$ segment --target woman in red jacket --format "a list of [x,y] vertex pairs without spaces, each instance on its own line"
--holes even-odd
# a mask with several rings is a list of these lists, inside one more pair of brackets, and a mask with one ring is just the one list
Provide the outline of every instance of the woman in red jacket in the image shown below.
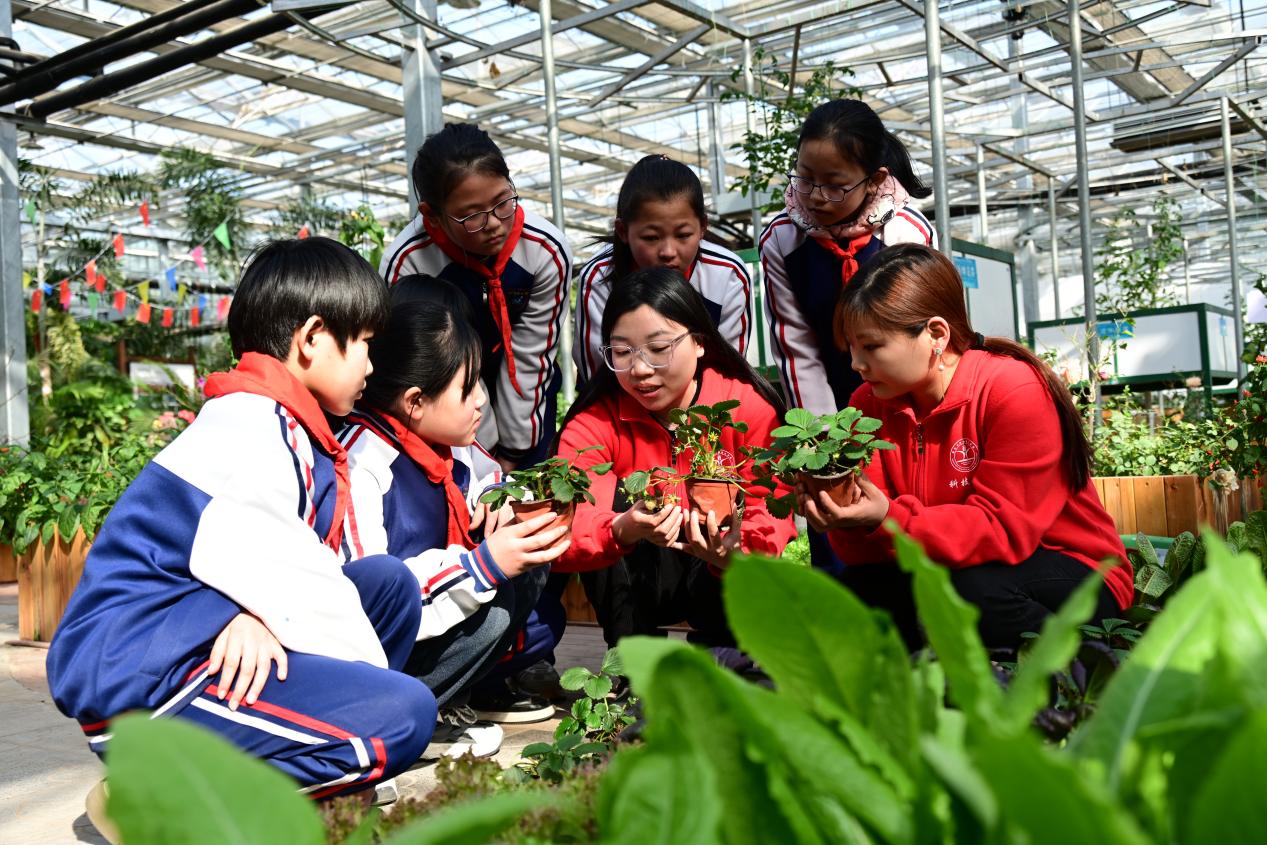
[[[619,491],[619,480],[633,472],[661,466],[689,467],[690,451],[673,458],[673,432],[666,418],[671,409],[738,399],[742,404],[732,413],[749,426],[747,432],[724,431],[718,453],[738,465],[741,476],[751,480],[750,465],[743,464],[745,448],[770,443],[769,432],[779,424],[783,406],[778,394],[718,333],[700,295],[676,269],[656,267],[635,271],[613,286],[603,313],[601,332],[603,365],[589,381],[563,423],[558,454],[582,467],[612,461],[611,473],[593,478],[594,505],[580,503],[576,513],[570,550],[553,566],[556,572],[579,571],[610,646],[626,635],[652,633],[659,626],[687,620],[693,628],[692,640],[712,646],[734,646],[722,609],[718,576],[734,549],[778,555],[796,533],[791,519],[776,519],[766,510],[762,488],[749,488],[740,526],[722,531],[714,514],[691,513],[681,507],[666,507],[650,513],[641,501],[631,506]],[[675,491],[685,504],[684,489]]]
[[836,318],[837,341],[852,354],[852,366],[865,380],[852,396],[851,405],[883,421],[882,436],[896,444],[896,450],[881,452],[859,480],[853,504],[839,508],[822,494],[814,500],[799,490],[801,509],[812,526],[831,531],[832,546],[847,564],[842,581],[868,603],[889,609],[910,646],[920,641],[907,577],[892,564],[891,540],[882,525],[888,519],[923,545],[931,559],[949,567],[956,590],[981,610],[980,630],[987,647],[1016,647],[1025,632],[1036,632],[1087,575],[1109,563],[1094,619],[1118,616],[1133,600],[1133,576],[1114,523],[1102,506],[1091,483],[1091,452],[1079,415],[1064,384],[1030,351],[1011,340],[974,333],[966,313],[961,280],[949,258],[924,245],[901,245],[882,250],[842,291]]

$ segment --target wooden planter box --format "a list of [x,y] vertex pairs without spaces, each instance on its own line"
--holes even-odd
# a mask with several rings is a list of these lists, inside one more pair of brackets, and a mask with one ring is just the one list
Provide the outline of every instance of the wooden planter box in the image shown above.
[[18,561],[19,637],[24,640],[47,642],[51,640],[83,571],[85,559],[91,544],[81,528],[68,543],[55,534],[52,542],[46,547],[41,540],[29,548]]
[[[1097,477],[1092,479],[1101,501],[1115,523],[1120,534],[1144,533],[1149,535],[1173,537],[1184,531],[1198,533],[1202,525],[1213,524],[1215,511],[1213,492],[1195,474],[1145,477]],[[1261,492],[1253,479],[1244,479],[1240,482],[1250,513],[1262,508]],[[1241,491],[1230,494],[1228,501],[1228,523],[1243,519],[1245,514],[1241,505]]]
[[17,558],[11,546],[0,544],[0,583],[11,583],[17,580]]

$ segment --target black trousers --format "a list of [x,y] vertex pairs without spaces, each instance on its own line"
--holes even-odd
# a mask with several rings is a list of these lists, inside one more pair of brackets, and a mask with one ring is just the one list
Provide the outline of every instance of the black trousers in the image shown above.
[[[981,612],[978,628],[986,648],[1018,648],[1026,632],[1039,633],[1046,618],[1061,607],[1079,584],[1093,572],[1086,564],[1057,552],[1041,548],[1020,564],[987,563],[951,571],[951,582],[962,598],[978,607]],[[838,578],[865,603],[889,612],[909,649],[913,651],[924,646],[925,638],[919,626],[911,588],[911,577],[896,564],[849,565]],[[1106,585],[1102,585],[1092,622],[1121,616],[1119,605]]]

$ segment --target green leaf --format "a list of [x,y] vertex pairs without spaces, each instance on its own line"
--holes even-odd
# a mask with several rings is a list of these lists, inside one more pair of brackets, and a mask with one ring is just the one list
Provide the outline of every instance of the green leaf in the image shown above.
[[1261,799],[1261,786],[1267,779],[1267,711],[1259,711],[1249,717],[1226,743],[1222,754],[1200,783],[1190,814],[1178,820],[1187,830],[1181,841],[1257,845],[1267,825],[1267,806]]
[[[792,408],[787,411],[784,417],[785,422],[802,430],[808,430],[816,428],[818,421],[814,414],[802,408]],[[785,436],[779,435],[776,429],[775,436]]]
[[561,502],[568,502],[572,501],[576,494],[576,488],[566,480],[561,478],[555,477],[550,480],[551,491],[554,499]]
[[1058,612],[1047,618],[1040,636],[1022,656],[1016,673],[1004,698],[1004,708],[1000,733],[1021,732],[1031,723],[1035,714],[1047,704],[1050,679],[1053,674],[1066,668],[1076,655],[1081,644],[1079,626],[1088,621],[1094,612],[1103,582],[1102,574],[1096,571],[1075,590]]
[[603,675],[596,675],[584,684],[584,691],[587,696],[592,699],[604,699],[612,690],[613,684],[611,679]]
[[1146,534],[1139,532],[1136,536],[1136,544],[1145,565],[1159,566],[1159,563],[1156,552],[1151,542]]
[[771,436],[775,438],[785,438],[783,437],[794,438],[802,434],[802,430],[792,425],[785,425],[777,427],[771,431]]
[[1149,599],[1156,600],[1163,596],[1172,585],[1172,581],[1163,568],[1156,565],[1145,564],[1136,572],[1135,581],[1135,589],[1141,594]]
[[977,630],[978,610],[959,596],[951,583],[948,570],[931,562],[918,543],[903,533],[890,519],[886,524],[894,539],[894,547],[899,565],[913,576],[912,588],[919,616],[930,642],[942,665],[949,683],[950,696],[976,724],[994,724],[997,720],[1002,694],[991,669],[988,657]]
[[1190,532],[1185,531],[1179,534],[1175,539],[1167,553],[1165,560],[1165,568],[1173,584],[1180,582],[1189,569],[1192,562],[1197,541],[1196,537]]
[[595,808],[604,845],[674,845],[692,843],[719,845],[722,804],[711,769],[691,748],[649,750],[646,746],[624,747],[613,757],[600,784]]
[[572,691],[580,690],[594,675],[591,671],[584,667],[573,667],[564,671],[560,677],[560,684],[564,689]]
[[526,757],[542,756],[550,753],[554,750],[554,746],[550,743],[544,742],[535,742],[527,745],[522,749],[521,754]]
[[912,765],[918,731],[914,689],[907,653],[895,628],[885,614],[870,609],[830,577],[814,569],[791,566],[774,559],[751,555],[734,555],[723,579],[723,600],[729,622],[741,648],[750,654],[774,681],[778,689],[807,710],[835,720],[841,710],[872,731],[877,743],[896,759]]
[[882,422],[878,419],[867,417],[863,417],[858,420],[854,426],[854,431],[864,433],[878,431],[882,426]]
[[612,648],[605,653],[600,669],[601,673],[617,676],[624,674],[623,662],[618,649]]
[[273,843],[325,843],[324,828],[310,800],[299,793],[294,782],[272,766],[243,753],[215,734],[180,719],[154,719],[139,714],[124,716],[112,721],[112,737],[107,773],[110,790],[107,812],[119,829],[123,841],[158,845],[194,842]]
[[598,475],[602,475],[610,472],[615,462],[604,462],[602,463],[594,464],[588,468],[588,472]]
[[827,466],[829,462],[829,457],[826,453],[816,452],[806,460],[806,468],[813,471],[820,470]]
[[[530,810],[547,808],[559,803],[557,795],[541,790],[519,790],[494,795],[474,801],[448,807],[418,819],[390,836],[382,845],[486,845]],[[278,842],[288,841],[280,838]]]
[[80,522],[78,509],[68,507],[61,512],[57,521],[57,529],[59,535],[63,541],[70,542],[74,537]]

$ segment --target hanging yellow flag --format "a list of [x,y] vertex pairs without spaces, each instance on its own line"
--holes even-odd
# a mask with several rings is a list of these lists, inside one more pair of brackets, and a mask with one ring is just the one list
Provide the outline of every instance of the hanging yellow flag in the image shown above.
[[22,276],[22,284],[24,290],[30,287],[32,279],[31,274],[27,271],[23,271]]
[[138,293],[142,303],[148,304],[149,300],[149,293],[150,283],[147,281],[143,281],[138,288]]
[[187,286],[185,282],[179,282],[177,289],[177,303],[183,303],[186,297],[187,290]]

